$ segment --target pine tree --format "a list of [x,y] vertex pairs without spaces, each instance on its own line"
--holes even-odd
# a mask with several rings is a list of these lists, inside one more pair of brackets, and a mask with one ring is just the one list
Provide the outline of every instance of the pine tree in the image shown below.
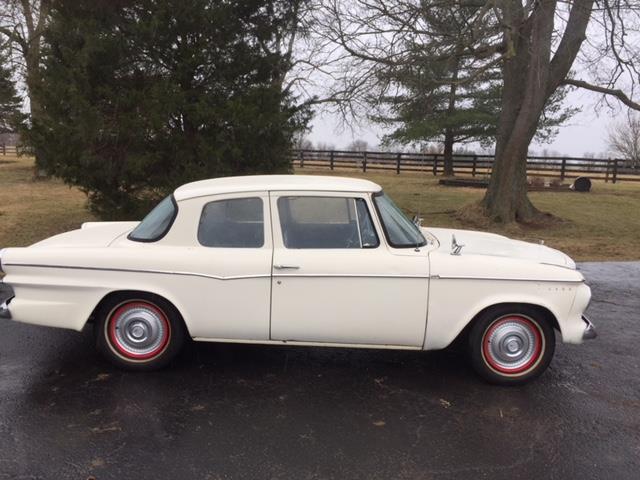
[[0,51],[0,133],[8,133],[15,132],[21,125],[24,119],[24,115],[20,112],[21,101],[16,91],[15,84],[12,77],[12,70],[7,57],[4,52]]
[[[463,45],[452,44],[451,50],[460,49],[460,54],[443,55],[429,43],[411,38],[401,44],[407,58],[398,63],[390,62],[379,65],[377,69],[378,84],[384,86],[384,96],[371,96],[371,103],[380,107],[380,114],[373,116],[374,120],[394,130],[382,140],[386,143],[414,144],[434,141],[444,143],[444,175],[453,175],[453,157],[454,145],[458,143],[478,142],[488,147],[495,141],[500,114],[502,93],[501,82],[502,76],[498,66],[478,71],[473,60],[462,55]],[[458,38],[464,42],[463,32],[479,7],[470,7],[454,10],[446,6],[423,11],[423,20],[435,37]],[[559,126],[576,113],[577,109],[564,107],[563,102],[568,89],[558,89],[549,100],[536,130],[536,140],[544,142],[553,139]]]
[[44,151],[45,169],[87,192],[91,209],[104,218],[138,217],[148,206],[183,183],[197,179],[240,174],[287,172],[289,168],[289,150],[293,134],[307,124],[309,112],[293,103],[277,82],[286,61],[279,55],[266,53],[261,46],[271,41],[278,24],[265,7],[271,0],[247,0],[236,2],[219,2],[215,0],[151,0],[127,1],[63,0],[54,4],[46,39],[42,87],[37,93],[45,114],[34,124],[29,136],[30,141]]

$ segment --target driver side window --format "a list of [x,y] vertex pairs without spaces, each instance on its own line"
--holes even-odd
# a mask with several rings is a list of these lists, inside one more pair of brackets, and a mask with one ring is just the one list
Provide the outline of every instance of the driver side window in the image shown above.
[[278,198],[278,209],[285,248],[293,249],[319,249],[374,248],[379,246],[379,241],[365,199],[359,198],[301,196],[288,196]]

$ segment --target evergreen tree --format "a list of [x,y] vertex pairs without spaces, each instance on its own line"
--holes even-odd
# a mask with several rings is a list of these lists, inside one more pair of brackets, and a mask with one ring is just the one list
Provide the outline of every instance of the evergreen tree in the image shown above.
[[8,57],[0,50],[0,133],[8,133],[15,132],[20,126],[24,119],[24,115],[20,112],[21,101],[16,91],[15,84],[12,78],[12,70],[9,64]]
[[[411,37],[401,44],[407,58],[402,62],[396,63],[390,62],[379,65],[376,73],[379,85],[383,86],[384,95],[371,95],[371,103],[380,107],[380,113],[372,119],[395,130],[383,138],[384,143],[412,144],[435,141],[444,143],[444,175],[453,175],[453,152],[455,143],[478,142],[488,147],[495,141],[501,106],[501,73],[498,65],[478,72],[472,60],[461,55],[443,55],[423,40]],[[424,21],[434,36],[459,37],[462,43],[464,30],[479,7],[475,6],[453,10],[447,6],[422,11]],[[567,88],[557,90],[548,101],[536,132],[536,141],[550,141],[557,133],[557,127],[570,118],[578,109],[564,107],[563,102],[567,92]],[[450,48],[463,50],[463,46],[455,44]]]
[[288,60],[277,54],[265,52],[262,46],[272,41],[280,23],[273,17],[272,0],[244,0],[233,2],[210,0],[60,0],[53,6],[46,38],[42,87],[37,93],[44,110],[42,117],[34,123],[29,136],[30,141],[45,152],[45,169],[88,193],[90,208],[104,218],[137,217],[154,202],[181,184],[196,179],[241,174],[287,172],[289,167],[288,153],[294,133],[305,126],[309,116],[305,108],[296,106],[277,81]]

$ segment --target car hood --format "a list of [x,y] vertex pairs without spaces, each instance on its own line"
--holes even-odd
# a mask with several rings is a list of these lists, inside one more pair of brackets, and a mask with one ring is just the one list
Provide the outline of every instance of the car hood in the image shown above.
[[459,245],[464,245],[461,251],[461,255],[482,255],[518,259],[575,269],[575,263],[569,256],[558,250],[539,244],[516,240],[497,234],[467,230],[436,228],[423,228],[422,230],[436,238],[440,244],[439,250],[450,251],[453,235]]
[[116,240],[131,231],[140,222],[87,222],[82,225],[80,229],[75,230],[56,235],[41,241],[33,245],[33,247],[104,247],[108,246]]

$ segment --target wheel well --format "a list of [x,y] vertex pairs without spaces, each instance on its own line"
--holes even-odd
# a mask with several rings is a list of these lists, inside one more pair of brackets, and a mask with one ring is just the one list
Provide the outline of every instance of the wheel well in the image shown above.
[[559,324],[554,314],[547,308],[539,305],[527,303],[516,303],[506,302],[488,306],[477,313],[468,323],[453,342],[456,342],[467,337],[468,333],[477,319],[484,313],[497,307],[510,306],[516,308],[520,306],[524,306],[532,308],[536,310],[548,320],[554,329],[560,331]]
[[95,323],[96,317],[103,305],[115,297],[122,297],[124,298],[129,297],[142,296],[151,300],[155,299],[159,299],[170,305],[178,316],[186,332],[189,332],[181,312],[179,310],[170,300],[162,296],[152,292],[136,290],[117,290],[109,293],[101,299],[93,310],[89,318],[87,323]]

